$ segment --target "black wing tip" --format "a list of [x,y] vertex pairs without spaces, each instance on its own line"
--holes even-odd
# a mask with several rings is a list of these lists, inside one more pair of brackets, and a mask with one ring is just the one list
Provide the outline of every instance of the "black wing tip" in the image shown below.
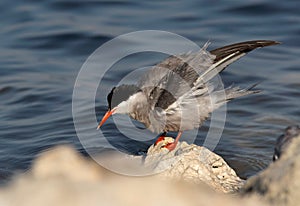
[[[281,42],[272,40],[252,40],[254,41],[249,41],[248,40],[249,44],[259,45],[259,47],[262,47],[276,45],[281,44]],[[248,43],[246,42],[240,42],[243,43]]]
[[248,41],[245,41],[232,44],[222,47],[215,49],[209,52],[213,53],[217,53],[221,51],[224,52],[234,51],[239,50],[244,51],[242,50],[250,51],[257,48],[281,44],[281,42],[272,40],[252,40]]
[[253,40],[251,41],[247,41],[238,43],[231,45],[234,48],[241,48],[242,51],[244,48],[244,52],[246,52],[246,53],[258,48],[260,48],[270,46],[281,44],[281,42],[270,40]]
[[269,46],[280,44],[281,42],[270,40],[249,40],[251,41],[246,41],[228,45],[223,47],[218,48],[210,51],[210,53],[216,56],[215,61],[216,62],[225,58],[229,55],[233,54],[234,53],[239,54],[243,53],[247,53],[255,49],[264,47]]

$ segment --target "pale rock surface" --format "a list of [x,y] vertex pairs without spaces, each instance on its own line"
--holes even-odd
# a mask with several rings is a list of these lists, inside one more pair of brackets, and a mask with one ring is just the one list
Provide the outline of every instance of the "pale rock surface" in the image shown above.
[[67,206],[116,206],[120,205],[125,206],[139,205],[148,206],[164,206],[168,205],[179,206],[217,205],[230,206],[251,206],[262,205],[256,197],[243,199],[236,196],[221,194],[214,191],[204,184],[192,184],[181,181],[170,180],[162,180],[157,177],[152,176],[144,177],[129,177],[116,175],[102,168],[92,161],[84,158],[75,152],[72,148],[65,146],[61,146],[40,155],[34,163],[32,170],[26,174],[22,174],[15,178],[11,184],[5,187],[0,189],[0,206]]
[[[133,177],[117,175],[103,168],[91,160],[83,157],[72,148],[67,146],[60,146],[43,153],[34,161],[32,169],[26,173],[16,176],[10,184],[0,189],[0,206],[79,206],[83,205],[124,206],[141,205],[146,206],[156,205],[160,206],[170,205],[179,206],[200,205],[245,206],[270,205],[281,206],[285,205],[291,206],[299,205],[300,197],[300,136],[292,139],[290,144],[283,152],[279,159],[258,175],[249,179],[240,191],[242,191],[243,197],[239,193],[231,194],[221,194],[238,190],[243,183],[221,157],[202,147],[180,142],[175,150],[170,152],[161,146],[174,140],[168,138],[164,141],[150,147],[147,155],[144,159],[140,157],[133,157],[140,166],[153,170],[156,175],[141,177]],[[117,158],[122,168],[126,168],[127,162]],[[127,165],[131,170],[135,169],[135,165]],[[116,161],[107,156],[107,162]]]
[[160,141],[157,145],[152,145],[149,149],[145,160],[145,164],[147,167],[151,167],[157,172],[159,176],[164,178],[182,180],[193,183],[204,183],[208,185],[213,189],[220,192],[229,193],[238,191],[243,185],[245,181],[239,178],[233,169],[229,167],[227,163],[223,159],[223,158],[207,149],[207,148],[184,142],[179,142],[173,151],[169,152],[170,151],[162,146],[175,140],[172,138],[166,137],[164,141]]

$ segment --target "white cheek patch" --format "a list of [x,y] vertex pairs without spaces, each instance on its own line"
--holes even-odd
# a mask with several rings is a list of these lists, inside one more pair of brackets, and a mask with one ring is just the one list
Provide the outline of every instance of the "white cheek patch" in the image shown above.
[[128,113],[129,109],[129,107],[128,100],[126,101],[124,101],[120,103],[117,107],[116,113],[124,114]]
[[133,94],[133,95],[129,97],[129,99],[120,103],[117,107],[116,113],[124,114],[128,114],[132,112],[131,110],[134,108],[134,104],[135,105],[143,99],[141,95],[143,95],[143,94],[139,92],[140,93]]

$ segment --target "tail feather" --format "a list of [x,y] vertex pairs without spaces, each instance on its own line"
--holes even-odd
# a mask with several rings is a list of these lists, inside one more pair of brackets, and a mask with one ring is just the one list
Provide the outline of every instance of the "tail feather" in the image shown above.
[[249,95],[254,94],[261,92],[261,90],[253,90],[257,85],[258,83],[255,84],[250,86],[250,87],[242,89],[237,86],[236,87],[232,85],[225,89],[225,90],[214,92],[215,95],[213,96],[216,98],[214,102],[215,106],[215,108],[217,108],[231,100],[241,97]]
[[258,93],[262,91],[258,90],[251,90],[258,84],[256,84],[244,89],[240,89],[239,87],[233,87],[225,89],[225,93],[226,97],[225,101],[227,101],[240,97],[248,95]]

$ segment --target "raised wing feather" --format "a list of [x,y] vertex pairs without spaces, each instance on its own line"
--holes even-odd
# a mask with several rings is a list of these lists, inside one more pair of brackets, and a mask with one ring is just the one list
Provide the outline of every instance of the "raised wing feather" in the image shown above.
[[187,92],[194,87],[194,84],[199,77],[199,73],[200,74],[208,69],[213,63],[215,57],[208,52],[204,46],[199,52],[192,54],[188,54],[177,56],[172,56],[155,66],[139,81],[138,86],[142,88],[149,98],[149,103],[152,108],[159,107],[165,109],[170,105],[175,102],[178,98]]
[[166,109],[192,88],[195,90],[207,87],[206,82],[222,71],[230,64],[237,60],[249,52],[256,48],[278,44],[276,41],[260,40],[248,41],[230,45],[213,50],[209,52],[206,49],[208,45],[207,43],[199,52],[177,56],[171,56],[155,66],[147,73],[141,79],[137,85],[143,90],[149,98],[149,103],[151,108],[158,107]]

